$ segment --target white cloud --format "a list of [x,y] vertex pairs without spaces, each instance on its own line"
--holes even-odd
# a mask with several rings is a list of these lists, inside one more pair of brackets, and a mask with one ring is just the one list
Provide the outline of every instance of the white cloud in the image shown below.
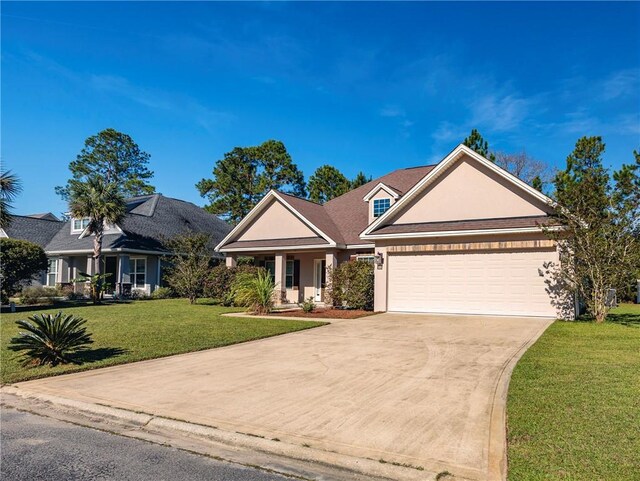
[[628,96],[640,92],[640,69],[626,69],[615,72],[607,78],[602,81],[602,85],[600,87],[602,100],[606,101]]

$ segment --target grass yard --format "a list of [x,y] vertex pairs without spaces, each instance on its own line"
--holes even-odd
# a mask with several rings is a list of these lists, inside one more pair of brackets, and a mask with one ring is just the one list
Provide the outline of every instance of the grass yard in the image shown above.
[[627,304],[614,309],[606,323],[600,325],[586,322],[555,322],[525,354],[515,368],[510,385],[507,410],[508,420],[508,437],[509,481],[543,480],[640,480],[640,305]]
[[[323,325],[323,322],[275,319],[235,318],[220,316],[224,313],[240,311],[236,309],[203,304],[190,305],[187,300],[179,299],[136,301],[124,304],[107,304],[99,306],[79,306],[51,308],[1,315],[0,324],[0,346],[1,382],[5,384],[59,374],[73,372],[223,346]],[[21,367],[18,353],[8,350],[9,341],[18,331],[15,321],[36,313],[54,313],[60,310],[87,319],[87,331],[92,333],[94,342],[88,351],[82,354],[83,365],[68,364],[52,367]]]

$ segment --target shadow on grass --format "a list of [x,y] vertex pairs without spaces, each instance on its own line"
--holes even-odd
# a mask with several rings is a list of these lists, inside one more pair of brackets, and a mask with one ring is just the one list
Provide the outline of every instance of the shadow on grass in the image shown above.
[[97,362],[129,353],[128,349],[117,348],[98,348],[78,352],[73,355],[73,361],[79,364]]
[[610,313],[607,317],[607,322],[637,327],[640,327],[640,313]]
[[[15,313],[39,311],[47,310],[62,309],[66,310],[70,309],[86,307],[105,307],[122,304],[128,304],[132,302],[131,300],[116,300],[103,301],[101,304],[94,304],[90,301],[57,301],[51,304],[25,305],[15,305]],[[1,313],[11,313],[10,306],[3,306],[1,309]]]

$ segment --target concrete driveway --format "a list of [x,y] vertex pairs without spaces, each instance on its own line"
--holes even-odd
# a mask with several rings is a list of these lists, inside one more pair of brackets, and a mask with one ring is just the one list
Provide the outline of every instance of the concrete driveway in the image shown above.
[[150,413],[272,439],[363,458],[406,464],[437,472],[445,469],[471,479],[498,479],[504,448],[504,411],[507,383],[512,367],[523,352],[552,321],[535,318],[437,316],[387,313],[360,319],[339,321],[319,328],[223,348],[23,383],[17,387],[52,395]]

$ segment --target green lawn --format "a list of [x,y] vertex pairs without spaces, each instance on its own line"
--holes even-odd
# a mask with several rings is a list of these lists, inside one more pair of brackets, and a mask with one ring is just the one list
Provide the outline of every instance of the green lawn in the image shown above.
[[[237,318],[223,317],[222,313],[238,311],[238,309],[203,304],[191,305],[184,299],[137,301],[124,304],[107,304],[99,306],[72,306],[0,315],[0,348],[1,382],[5,384],[58,374],[78,371],[228,345],[309,328],[325,324],[321,322],[274,319]],[[53,313],[60,310],[88,319],[86,326],[93,335],[94,342],[90,347],[90,351],[83,354],[83,365],[63,365],[55,367],[22,367],[18,358],[20,354],[7,349],[10,340],[18,331],[15,321],[36,313]]]
[[640,306],[628,304],[613,310],[607,322],[601,325],[585,322],[555,322],[525,354],[515,368],[509,390],[507,411],[508,415],[508,439],[509,481],[548,480],[622,481],[640,479]]

